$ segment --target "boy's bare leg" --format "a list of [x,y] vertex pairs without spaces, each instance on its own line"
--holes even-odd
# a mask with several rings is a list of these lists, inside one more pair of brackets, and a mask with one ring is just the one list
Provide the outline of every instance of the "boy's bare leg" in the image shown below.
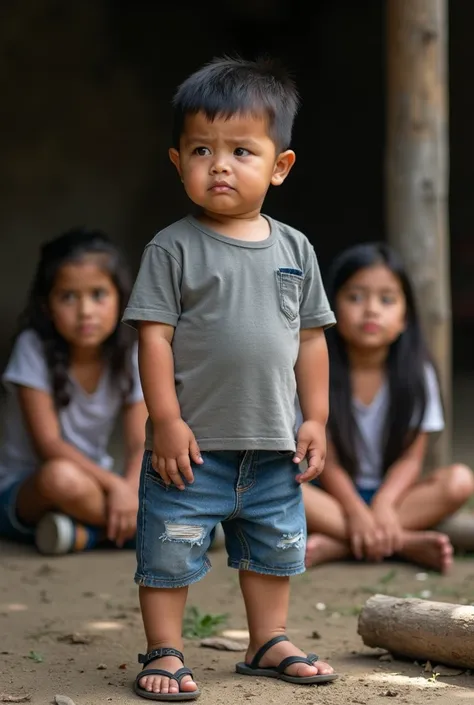
[[46,462],[36,473],[25,481],[19,491],[17,498],[17,512],[20,520],[28,524],[36,524],[46,512],[54,510],[59,511],[72,517],[82,523],[95,526],[106,526],[106,500],[104,491],[94,479],[89,476],[74,463],[68,460],[57,459]]
[[[188,593],[188,587],[168,589],[140,587],[139,592],[141,610],[147,642],[147,652],[160,648],[172,648],[182,651],[183,647],[182,634],[183,617]],[[142,678],[139,682],[140,687],[150,692],[159,693],[177,693],[181,691],[190,692],[197,690],[197,686],[190,676],[185,676],[181,682],[181,686],[174,680],[161,676],[156,675]],[[151,662],[146,667],[147,669],[156,668],[167,670],[174,673],[184,666],[177,657],[164,657]]]
[[[250,663],[258,650],[273,637],[285,634],[289,604],[290,586],[290,578],[258,574],[250,571],[240,571],[240,583],[245,604],[250,636],[250,642],[246,657],[246,663]],[[290,642],[281,642],[272,647],[262,658],[260,666],[265,667],[276,667],[285,658],[289,656],[305,656],[305,654]],[[334,672],[333,668],[326,663],[318,661],[313,667],[303,663],[297,663],[288,667],[287,674],[293,676],[306,677],[321,674],[330,674]]]

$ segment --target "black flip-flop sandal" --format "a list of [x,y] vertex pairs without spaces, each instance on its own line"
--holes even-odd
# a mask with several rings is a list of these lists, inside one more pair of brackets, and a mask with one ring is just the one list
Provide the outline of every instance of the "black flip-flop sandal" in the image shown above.
[[[143,665],[143,669],[136,677],[133,688],[136,694],[144,698],[157,701],[182,701],[195,700],[201,695],[199,690],[189,692],[183,691],[176,693],[160,693],[150,692],[146,690],[139,685],[139,681],[144,677],[156,675],[164,676],[176,681],[180,687],[183,678],[188,675],[194,680],[192,671],[188,668],[184,667],[184,657],[181,651],[171,648],[161,648],[152,651],[146,654],[139,654],[138,658],[138,662]],[[168,671],[163,669],[146,669],[147,665],[156,659],[160,659],[167,656],[171,656],[176,657],[183,662],[183,667],[174,673]]]
[[258,677],[265,677],[277,679],[291,683],[306,685],[327,683],[335,680],[340,676],[336,673],[330,674],[317,674],[313,676],[301,677],[288,675],[284,672],[291,664],[301,663],[313,666],[320,658],[315,654],[309,654],[305,657],[301,656],[291,656],[283,659],[277,667],[260,667],[260,662],[265,653],[276,644],[285,641],[289,641],[288,637],[282,635],[273,638],[263,645],[258,651],[250,664],[242,662],[236,664],[236,672],[243,675]]

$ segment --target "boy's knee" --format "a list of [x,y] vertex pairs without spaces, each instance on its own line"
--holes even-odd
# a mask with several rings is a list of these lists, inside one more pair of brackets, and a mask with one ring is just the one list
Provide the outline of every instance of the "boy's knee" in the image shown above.
[[46,462],[42,467],[38,475],[38,488],[41,494],[46,498],[54,501],[59,497],[67,497],[72,500],[83,495],[85,490],[84,475],[80,469],[74,462],[64,459],[54,459]]
[[454,506],[461,506],[474,492],[474,476],[470,468],[463,464],[456,464],[449,467],[448,472],[447,494]]

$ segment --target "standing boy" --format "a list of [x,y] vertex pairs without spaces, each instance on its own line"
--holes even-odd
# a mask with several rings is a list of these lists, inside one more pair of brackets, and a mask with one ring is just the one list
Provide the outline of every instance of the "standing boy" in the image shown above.
[[[206,556],[216,525],[224,523],[229,566],[239,570],[251,641],[244,663],[236,664],[239,674],[265,676],[305,684],[334,680],[333,668],[300,651],[285,636],[289,599],[289,576],[304,572],[306,525],[300,485],[321,473],[326,451],[325,428],[328,411],[328,357],[323,329],[335,322],[325,295],[314,250],[305,235],[260,213],[268,187],[282,185],[296,159],[289,147],[298,100],[294,84],[282,69],[267,61],[250,62],[225,58],[215,60],[188,78],[176,91],[174,141],[170,154],[188,196],[198,208],[197,215],[185,217],[159,233],[146,248],[124,320],[138,327],[140,372],[149,418],[141,481],[136,575],[148,647],[134,690],[150,700],[194,699],[200,694],[189,670],[182,665],[182,622],[189,584],[201,579],[211,567]],[[304,419],[295,445],[295,399],[297,390]],[[308,469],[300,474],[298,464],[307,456]]]

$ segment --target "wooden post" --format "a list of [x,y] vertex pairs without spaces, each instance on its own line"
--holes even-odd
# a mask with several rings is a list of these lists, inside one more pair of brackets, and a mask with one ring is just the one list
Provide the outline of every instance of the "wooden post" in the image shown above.
[[422,319],[428,343],[440,374],[446,417],[446,431],[435,449],[433,460],[439,465],[448,462],[451,452],[451,336],[450,269],[448,222],[448,134],[447,79],[447,0],[387,0],[387,21],[388,99],[386,169],[386,205],[388,240],[403,258],[415,284]]

